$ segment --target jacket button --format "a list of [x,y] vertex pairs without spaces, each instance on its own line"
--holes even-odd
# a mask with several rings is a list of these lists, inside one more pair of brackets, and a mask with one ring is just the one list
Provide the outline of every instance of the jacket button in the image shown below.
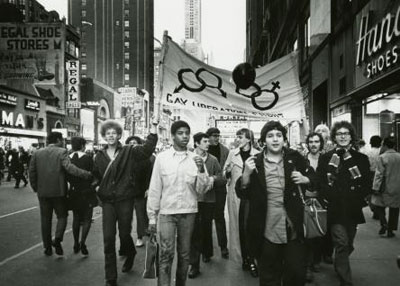
[[353,186],[351,186],[351,190],[355,190],[355,187]]
[[293,196],[296,196],[296,193],[293,193]]

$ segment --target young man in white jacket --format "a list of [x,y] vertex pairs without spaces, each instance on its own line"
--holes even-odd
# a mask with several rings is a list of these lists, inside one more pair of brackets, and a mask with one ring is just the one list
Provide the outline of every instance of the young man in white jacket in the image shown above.
[[177,241],[178,265],[176,273],[176,285],[182,286],[185,285],[189,264],[190,248],[196,213],[198,212],[198,207],[197,194],[202,194],[211,187],[210,179],[205,169],[203,159],[192,152],[188,151],[187,147],[190,137],[190,126],[184,121],[175,121],[171,127],[171,132],[173,140],[173,147],[159,154],[155,161],[148,194],[147,211],[149,219],[149,233],[157,233],[157,219],[159,220],[160,252],[158,286],[171,286],[171,271],[175,250],[175,238],[177,233]]

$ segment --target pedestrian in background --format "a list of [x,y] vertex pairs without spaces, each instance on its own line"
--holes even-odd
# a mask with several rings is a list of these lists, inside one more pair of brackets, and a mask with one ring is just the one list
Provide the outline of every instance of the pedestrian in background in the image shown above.
[[96,154],[94,161],[94,175],[98,181],[98,189],[97,194],[102,203],[103,212],[102,219],[104,249],[105,263],[105,278],[107,286],[113,286],[117,285],[117,264],[115,244],[117,227],[118,226],[121,248],[121,252],[127,256],[122,268],[122,272],[129,272],[133,267],[136,251],[131,234],[134,200],[134,176],[135,164],[141,161],[146,160],[152,155],[157,142],[156,127],[158,121],[153,121],[151,132],[143,146],[122,145],[119,141],[122,135],[122,128],[119,123],[113,120],[108,120],[103,123],[101,127],[101,135],[108,144]]
[[3,148],[1,146],[0,149],[0,186],[3,178],[4,178],[5,162],[6,158],[5,157],[5,152]]
[[352,285],[352,277],[349,257],[354,249],[354,240],[357,229],[357,225],[365,223],[365,219],[362,210],[365,205],[365,197],[370,194],[371,186],[370,168],[368,157],[352,148],[357,137],[353,126],[347,121],[335,122],[331,132],[331,137],[336,145],[335,149],[331,150],[320,157],[317,170],[320,183],[320,188],[321,194],[328,202],[328,217],[335,253],[334,266],[340,280],[340,285]]
[[210,184],[211,188],[205,195],[198,195],[198,212],[195,219],[195,224],[191,242],[190,261],[191,268],[189,272],[189,278],[196,278],[200,273],[200,255],[204,263],[210,262],[213,252],[212,221],[215,216],[216,198],[216,194],[221,188],[226,186],[226,180],[222,175],[222,169],[216,158],[212,155],[208,153],[209,147],[209,136],[205,133],[199,132],[194,135],[193,138],[195,149],[195,153],[200,156],[205,163],[205,166],[211,181]]
[[[48,146],[35,152],[32,157],[29,168],[29,179],[33,191],[37,193],[39,201],[41,220],[41,227],[43,244],[45,249],[45,255],[52,256],[52,244],[55,248],[56,254],[63,255],[63,249],[61,244],[67,224],[68,211],[66,198],[67,194],[67,183],[66,179],[67,173],[74,176],[89,180],[92,176],[90,172],[78,168],[71,163],[67,151],[64,147],[64,140],[61,133],[57,132],[51,132],[47,138],[48,142]],[[57,218],[55,237],[53,243],[51,239],[51,235],[53,210],[56,214]]]
[[[86,241],[91,226],[93,214],[93,209],[97,204],[97,197],[93,187],[91,185],[92,180],[84,179],[70,175],[67,177],[70,187],[68,194],[69,205],[72,210],[73,216],[72,229],[74,240],[74,244],[73,249],[74,253],[78,253],[79,251],[84,255],[88,255],[89,253],[87,248]],[[72,152],[69,156],[71,160],[71,163],[81,169],[91,172],[93,171],[93,160],[85,152],[86,140],[82,137],[72,137],[71,140]],[[79,240],[80,234],[81,231],[81,237]]]
[[197,155],[189,151],[187,146],[190,139],[190,126],[184,121],[179,120],[174,122],[171,126],[171,133],[173,140],[173,147],[158,154],[155,161],[148,194],[147,211],[149,219],[149,232],[153,235],[157,233],[157,220],[158,222],[158,233],[160,238],[159,267],[158,286],[171,286],[171,273],[175,250],[175,240],[177,240],[177,252],[178,258],[175,281],[175,285],[185,286],[189,265],[191,239],[195,222],[196,213],[198,212],[198,194],[204,193],[209,187],[210,180],[206,171],[203,160]]
[[14,157],[15,160],[11,164],[15,164],[14,171],[14,176],[16,180],[15,187],[15,188],[19,188],[19,187],[21,180],[24,182],[24,188],[28,183],[28,182],[25,176],[25,166],[29,163],[29,159],[28,154],[21,145],[20,147],[19,145],[17,156]]
[[[225,185],[217,187],[215,191],[215,200],[216,198],[214,213],[214,219],[218,242],[219,246],[221,250],[221,254],[222,258],[227,259],[229,258],[229,252],[227,246],[227,235],[225,217],[225,209],[227,193],[226,183]],[[208,153],[216,157],[222,169],[225,165],[225,163],[229,154],[229,149],[219,142],[220,138],[220,130],[214,127],[208,129],[206,133],[209,137],[209,146]]]
[[331,139],[329,127],[325,124],[320,124],[316,126],[314,132],[321,134],[324,140],[324,148],[323,153],[324,153],[328,152],[334,148],[334,143]]
[[309,186],[315,179],[312,170],[307,170],[307,163],[304,157],[298,152],[284,147],[287,131],[278,121],[270,121],[264,125],[261,131],[261,140],[265,146],[263,152],[246,159],[243,174],[237,181],[235,188],[239,197],[248,199],[250,205],[247,223],[249,249],[251,253],[257,260],[260,271],[260,285],[304,286],[305,282],[306,270],[306,247],[304,239],[303,220],[304,206],[299,192],[305,192],[298,187]]
[[[400,201],[400,154],[394,150],[395,144],[395,139],[392,137],[386,137],[383,142],[383,146],[388,149],[384,153],[380,155],[376,165],[376,170],[373,185],[373,190],[380,198],[382,205],[380,206],[375,206],[375,210],[380,220],[381,226],[379,233],[381,236],[387,232],[389,238],[395,236],[394,231],[398,229],[398,224]],[[388,220],[386,219],[385,210],[387,206],[389,209],[389,216]]]
[[[377,162],[378,162],[381,149],[382,138],[377,135],[371,136],[370,143],[371,148],[365,153],[368,157],[370,164],[371,179],[375,177],[375,173],[377,166]],[[378,221],[379,217],[378,215],[375,211],[375,206],[371,203],[371,199],[368,199],[368,201],[370,208],[373,213],[373,219],[377,219]]]
[[247,220],[249,209],[249,203],[246,197],[238,198],[235,191],[235,185],[238,178],[242,176],[245,161],[251,156],[254,156],[260,152],[252,146],[254,139],[252,131],[246,128],[242,128],[236,132],[238,148],[231,150],[226,161],[224,169],[224,174],[228,181],[228,193],[227,197],[229,217],[229,246],[231,258],[236,262],[242,262],[242,269],[246,271],[249,270],[252,276],[257,277],[258,275],[257,265],[248,250],[248,243],[246,238]]

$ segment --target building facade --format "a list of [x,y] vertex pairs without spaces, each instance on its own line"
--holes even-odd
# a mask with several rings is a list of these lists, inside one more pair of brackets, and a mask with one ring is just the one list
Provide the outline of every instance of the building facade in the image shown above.
[[185,39],[182,46],[185,51],[203,62],[205,58],[201,42],[201,0],[185,0],[184,16],[185,22]]
[[70,23],[81,30],[81,53],[80,57],[82,77],[92,78],[116,90],[121,87],[135,87],[149,91],[151,100],[151,110],[153,102],[153,42],[154,28],[153,24],[154,6],[153,0],[117,0],[109,1],[81,0],[69,0],[69,15]]

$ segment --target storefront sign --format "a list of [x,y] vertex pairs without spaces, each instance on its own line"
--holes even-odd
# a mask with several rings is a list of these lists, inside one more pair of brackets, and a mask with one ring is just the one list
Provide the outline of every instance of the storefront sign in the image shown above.
[[121,106],[124,107],[131,107],[134,105],[135,97],[137,96],[137,92],[136,88],[120,88],[119,90],[121,94]]
[[359,29],[359,36],[356,44],[357,48],[356,65],[360,66],[365,62],[365,72],[364,74],[368,79],[378,75],[388,68],[395,65],[399,62],[400,50],[399,45],[392,43],[397,41],[400,34],[400,5],[399,5],[394,15],[389,12],[379,21],[372,27],[369,26],[370,14],[368,10],[361,18]]
[[35,83],[58,84],[64,84],[64,71],[63,67],[64,61],[64,51],[65,29],[62,23],[26,23],[22,24],[6,23],[0,23],[0,81],[6,81],[9,79],[21,79],[34,80]]
[[67,87],[68,91],[67,92],[67,103],[66,107],[69,108],[80,108],[80,103],[79,86],[80,82],[79,77],[79,61],[73,60],[69,60],[71,61],[67,61],[66,65],[67,77],[68,78]]
[[13,127],[15,127],[27,129],[34,129],[35,125],[34,123],[36,122],[36,129],[40,130],[44,128],[44,119],[42,118],[30,115],[25,115],[22,113],[8,112],[5,110],[1,110],[0,113],[0,126]]
[[100,106],[100,103],[97,101],[87,101],[86,104],[87,106],[92,107],[96,107]]
[[34,100],[26,99],[25,100],[25,109],[30,110],[36,111],[40,111],[40,102]]
[[17,97],[12,95],[1,92],[0,93],[0,104],[15,106],[17,105]]

